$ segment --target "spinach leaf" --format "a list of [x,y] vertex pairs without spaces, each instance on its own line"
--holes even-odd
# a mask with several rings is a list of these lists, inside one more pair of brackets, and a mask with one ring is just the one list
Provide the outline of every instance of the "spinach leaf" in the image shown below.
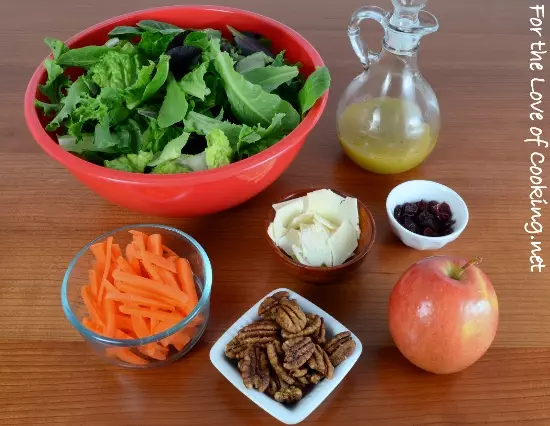
[[69,48],[61,41],[53,38],[47,37],[43,40],[50,48],[52,52],[54,60],[56,60],[63,54],[69,50]]
[[[300,116],[291,104],[283,100],[277,95],[266,92],[262,87],[249,82],[233,68],[233,61],[227,52],[221,53],[218,48],[214,61],[216,69],[223,83],[229,102],[236,117],[243,123],[252,126],[259,124],[265,126],[269,126],[275,114],[280,113],[286,114],[283,120],[283,128],[287,132],[291,131],[300,123]],[[215,44],[212,49],[216,50]]]
[[187,142],[189,138],[190,134],[184,131],[180,136],[169,141],[163,149],[158,156],[148,163],[148,166],[153,167],[157,166],[167,161],[173,160],[181,156],[181,152],[183,148]]
[[168,23],[152,20],[142,20],[136,24],[139,28],[145,31],[155,33],[155,32],[163,34],[170,34],[175,35],[180,33],[184,31],[184,30],[174,25]]
[[159,112],[157,120],[160,128],[165,128],[182,121],[186,116],[188,105],[185,92],[180,87],[174,78],[170,77],[169,79],[165,97]]
[[159,91],[166,81],[169,70],[169,57],[166,55],[161,55],[159,59],[154,77],[151,79],[152,72],[155,67],[154,63],[150,62],[150,64],[141,68],[138,74],[138,78],[135,84],[126,90],[126,101],[128,109],[133,109],[149,99]]
[[126,36],[132,37],[134,36],[138,36],[142,34],[142,31],[138,28],[131,26],[118,26],[114,28],[108,33],[109,38],[110,37],[118,37],[120,38]]
[[273,58],[270,57],[263,52],[257,52],[245,57],[239,61],[237,63],[235,67],[236,71],[240,73],[243,73],[249,70],[259,68],[265,67],[269,63],[273,62]]
[[180,80],[191,68],[199,63],[201,56],[201,49],[194,46],[179,46],[167,51],[166,53],[170,58],[170,70],[176,79]]
[[110,123],[107,115],[102,121],[96,124],[94,134],[94,144],[96,147],[96,151],[102,151],[106,149],[110,149],[116,147],[118,152],[128,152],[130,147],[129,144],[125,146],[121,142],[110,130]]
[[154,154],[150,152],[140,151],[138,154],[129,154],[121,156],[112,160],[107,160],[104,162],[105,168],[106,167],[122,171],[137,173],[143,173],[148,163],[152,158]]
[[172,127],[161,129],[158,124],[157,120],[153,119],[149,119],[148,127],[143,133],[138,145],[138,149],[145,151],[158,152],[162,150],[170,140],[174,139],[181,135],[182,131],[180,128]]
[[262,52],[269,56],[273,58],[274,57],[273,53],[260,42],[256,39],[240,32],[233,28],[229,26],[227,26],[234,38],[236,44],[244,55],[247,56],[257,52]]
[[298,95],[298,99],[302,116],[308,111],[330,86],[331,79],[329,71],[327,67],[317,67],[315,71],[308,77],[304,85]]
[[156,60],[159,56],[165,52],[168,46],[174,38],[174,34],[165,34],[158,32],[153,33],[151,32],[144,32],[138,45],[138,49],[142,55],[148,59],[152,60]]
[[273,66],[277,67],[285,65],[285,61],[284,56],[286,52],[287,51],[283,50],[282,51],[278,53],[273,62],[272,65]]
[[211,131],[215,129],[221,129],[229,140],[232,147],[236,148],[239,136],[242,126],[232,123],[228,121],[224,121],[191,111],[190,111],[184,121],[184,127],[187,132],[194,132],[205,137]]
[[142,100],[143,102],[147,100],[160,90],[166,81],[169,71],[169,65],[170,57],[166,55],[161,55],[158,62],[156,66],[156,70],[155,75],[151,81],[146,87],[143,96]]
[[205,97],[210,94],[210,89],[206,85],[204,78],[208,68],[209,64],[208,62],[204,62],[192,71],[185,75],[179,83],[181,90],[186,93],[200,99],[204,101]]
[[46,127],[46,131],[55,131],[62,123],[75,109],[83,96],[88,93],[88,86],[83,82],[82,78],[78,78],[75,82],[70,85],[67,92],[67,96],[61,100],[63,106],[61,109],[51,122]]
[[259,85],[267,92],[271,92],[273,91],[282,84],[292,80],[297,76],[299,72],[297,67],[284,65],[278,67],[270,66],[259,68],[254,68],[242,73],[246,80],[251,83]]
[[105,54],[113,49],[113,48],[106,46],[85,46],[85,47],[69,50],[59,56],[56,62],[58,65],[88,68],[99,62],[103,56]]

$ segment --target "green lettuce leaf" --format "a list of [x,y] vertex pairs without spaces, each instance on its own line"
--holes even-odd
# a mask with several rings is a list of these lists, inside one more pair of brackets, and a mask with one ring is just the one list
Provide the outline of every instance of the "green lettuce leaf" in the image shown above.
[[207,148],[205,149],[206,163],[209,169],[215,168],[230,164],[233,158],[233,152],[229,140],[221,129],[214,129],[206,135],[207,144]]
[[222,121],[216,118],[209,117],[205,115],[190,111],[184,121],[184,127],[187,132],[194,132],[200,135],[207,136],[213,129],[221,129],[230,142],[232,147],[236,149],[239,136],[242,126],[226,121]]
[[181,135],[167,143],[160,154],[153,159],[148,165],[152,167],[157,166],[165,162],[176,159],[181,156],[181,152],[183,148],[186,144],[189,138],[190,134],[184,131]]
[[170,56],[162,54],[160,57],[158,62],[156,66],[156,70],[155,74],[153,78],[147,85],[143,94],[141,102],[145,102],[149,99],[159,91],[166,81],[168,76],[169,70],[169,66]]
[[172,24],[167,23],[153,20],[142,20],[136,24],[139,28],[145,31],[154,33],[157,32],[163,34],[171,34],[176,35],[183,32],[184,30]]
[[187,35],[184,41],[184,46],[191,46],[199,48],[204,51],[208,50],[209,44],[209,37],[205,32],[201,31],[193,31]]
[[282,131],[282,126],[284,114],[276,114],[270,124],[266,129],[259,125],[251,127],[243,125],[238,138],[237,150],[240,157],[245,157],[254,155],[268,148],[283,138],[285,135]]
[[153,153],[149,152],[139,151],[139,154],[129,154],[121,156],[112,160],[105,160],[104,165],[106,167],[122,171],[137,173],[144,173],[145,168],[150,161],[153,157]]
[[36,99],[35,98],[35,103],[34,101],[35,106],[42,109],[45,116],[47,116],[53,113],[57,114],[62,107],[62,105],[60,104],[53,104],[40,101]]
[[216,52],[214,63],[220,77],[223,82],[228,99],[233,111],[234,115],[238,118],[245,124],[252,126],[256,125],[269,126],[277,113],[281,113],[285,114],[283,121],[282,127],[287,134],[294,129],[300,122],[300,117],[298,113],[291,104],[283,100],[277,95],[266,92],[262,87],[248,82],[241,74],[234,70],[233,65],[233,61],[227,52],[221,53],[219,46],[215,44],[216,40],[210,40],[211,49]]
[[264,67],[274,61],[271,57],[260,51],[245,57],[236,63],[235,70],[240,73],[250,70]]
[[156,153],[163,150],[167,143],[181,135],[181,129],[176,127],[170,127],[163,129],[160,128],[156,119],[148,119],[149,123],[147,129],[143,132],[142,137],[139,139],[138,150],[149,151]]
[[157,120],[160,128],[165,128],[173,125],[183,120],[187,114],[188,104],[186,99],[186,95],[179,85],[172,76],[170,76],[165,97],[159,112]]
[[116,38],[131,37],[138,36],[142,34],[142,32],[140,29],[133,26],[118,26],[112,29],[108,34],[109,37],[118,37]]
[[177,160],[173,160],[160,164],[152,169],[151,174],[175,174],[191,172],[191,169],[181,164]]
[[76,108],[83,96],[87,95],[89,93],[89,89],[87,85],[80,76],[75,82],[71,84],[67,91],[67,96],[61,100],[62,108],[50,123],[46,127],[46,131],[55,131],[70,115]]
[[149,67],[143,67],[140,63],[138,55],[124,53],[116,51],[110,51],[103,56],[99,62],[95,64],[90,68],[89,73],[92,79],[99,87],[104,88],[108,87],[121,90],[132,87],[138,80],[138,73],[144,69],[148,70],[148,75],[150,75],[154,66],[150,64]]
[[191,155],[183,154],[177,159],[172,161],[177,162],[183,166],[192,170],[193,171],[201,171],[209,169],[206,163],[206,153],[204,150],[203,152],[195,155]]
[[159,32],[144,32],[138,45],[138,49],[141,54],[145,57],[150,60],[156,60],[159,56],[165,52],[168,46],[175,36],[175,34],[166,34]]
[[269,66],[250,69],[242,73],[246,80],[251,83],[259,85],[267,92],[272,92],[282,84],[292,80],[300,73],[297,67],[293,66],[281,65],[283,66]]
[[46,37],[44,41],[50,48],[52,52],[54,60],[56,60],[63,54],[69,50],[65,43],[57,39]]
[[197,67],[192,71],[186,74],[179,83],[179,85],[182,91],[190,95],[198,98],[204,101],[206,96],[210,94],[210,90],[207,86],[204,77],[208,69],[209,62],[203,62]]
[[44,66],[47,72],[48,77],[46,83],[43,85],[39,85],[39,89],[53,104],[58,104],[62,96],[61,89],[69,86],[69,79],[66,75],[65,77],[63,68],[57,64],[54,60],[46,59],[44,62]]

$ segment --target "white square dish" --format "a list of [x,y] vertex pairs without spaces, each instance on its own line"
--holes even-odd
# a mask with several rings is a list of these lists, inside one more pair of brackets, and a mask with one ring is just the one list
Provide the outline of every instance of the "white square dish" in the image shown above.
[[301,422],[317,408],[339,384],[351,369],[362,353],[362,345],[357,336],[350,332],[356,344],[356,348],[351,356],[335,368],[334,375],[331,380],[325,379],[316,385],[306,394],[302,400],[291,406],[287,406],[274,400],[268,395],[254,389],[250,390],[244,386],[240,373],[234,361],[226,357],[224,351],[225,347],[237,334],[240,329],[256,320],[260,319],[257,312],[260,304],[263,299],[279,291],[285,291],[289,293],[291,299],[295,299],[304,312],[316,314],[324,318],[328,340],[337,334],[349,330],[329,314],[298,294],[288,289],[280,288],[269,293],[252,307],[227,330],[214,345],[210,352],[210,359],[213,365],[241,392],[261,408],[283,423],[291,425]]

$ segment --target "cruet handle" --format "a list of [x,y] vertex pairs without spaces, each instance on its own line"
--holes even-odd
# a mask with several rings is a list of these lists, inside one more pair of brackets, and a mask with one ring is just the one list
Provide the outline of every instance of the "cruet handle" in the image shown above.
[[352,16],[348,28],[348,34],[353,50],[360,60],[364,68],[368,69],[370,65],[370,62],[378,60],[379,52],[374,52],[368,49],[360,34],[360,23],[365,19],[372,19],[381,24],[384,29],[386,28],[387,17],[387,12],[382,8],[375,6],[365,6],[355,11]]

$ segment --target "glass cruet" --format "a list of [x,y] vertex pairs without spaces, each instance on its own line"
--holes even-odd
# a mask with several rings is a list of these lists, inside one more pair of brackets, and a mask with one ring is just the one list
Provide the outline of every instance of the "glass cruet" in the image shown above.
[[[348,35],[354,51],[365,69],[348,86],[340,99],[337,111],[338,136],[343,150],[356,164],[369,171],[384,174],[396,174],[412,169],[422,163],[435,147],[440,128],[440,115],[438,102],[435,93],[418,69],[417,58],[421,36],[437,31],[439,26],[436,17],[423,10],[428,0],[392,0],[393,14],[375,6],[367,6],[354,11],[348,29]],[[360,34],[359,24],[366,19],[375,19],[385,30],[381,51],[377,53],[368,49]]]

